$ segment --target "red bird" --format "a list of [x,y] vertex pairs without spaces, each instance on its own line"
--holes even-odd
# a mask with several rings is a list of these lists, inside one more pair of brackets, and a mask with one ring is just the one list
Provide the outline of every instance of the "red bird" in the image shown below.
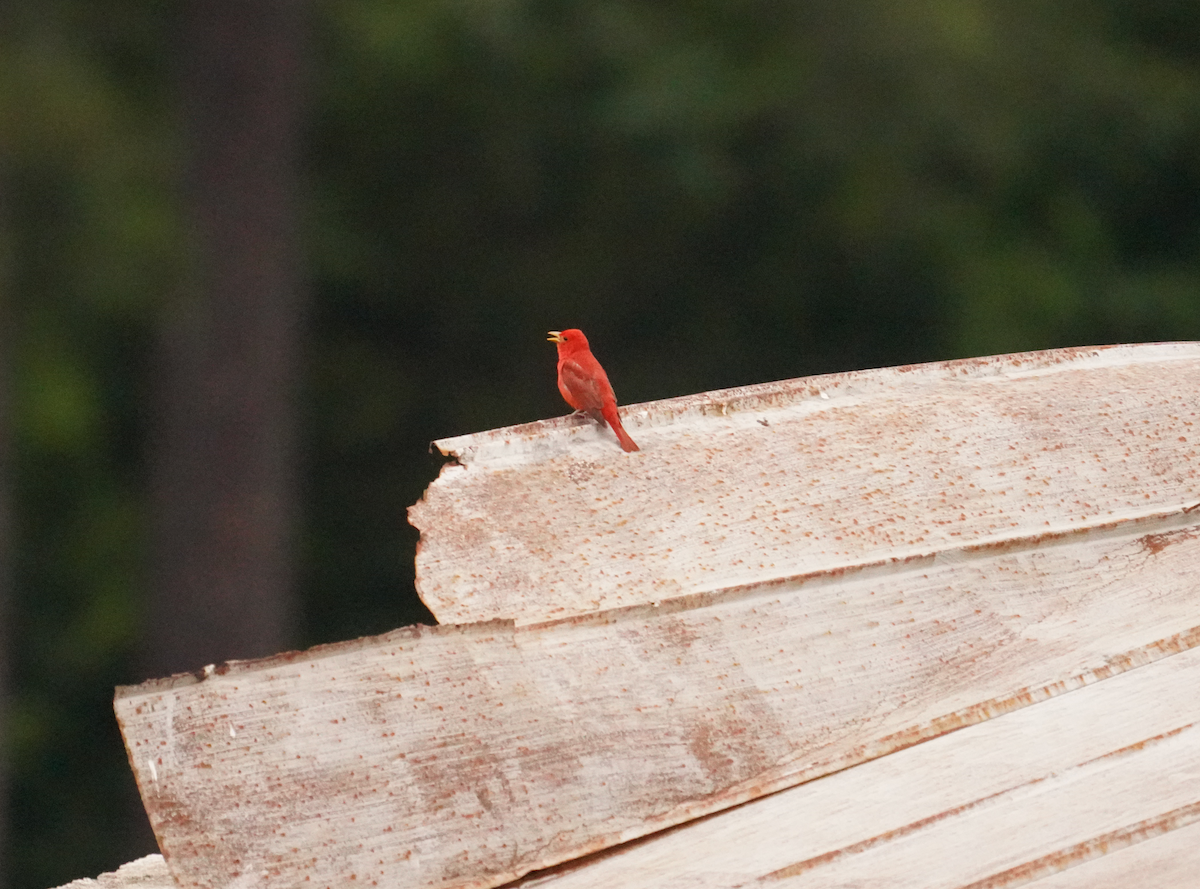
[[638,451],[638,447],[622,426],[618,412],[615,395],[605,372],[590,350],[587,339],[581,330],[570,329],[563,331],[549,331],[548,341],[557,343],[558,359],[558,387],[565,401],[575,410],[587,413],[603,427],[606,423],[615,432],[623,450],[627,452]]

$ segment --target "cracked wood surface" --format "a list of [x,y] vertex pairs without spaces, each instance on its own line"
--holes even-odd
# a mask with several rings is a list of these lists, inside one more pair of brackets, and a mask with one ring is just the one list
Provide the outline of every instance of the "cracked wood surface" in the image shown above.
[[[422,538],[424,593],[456,544],[473,571],[489,551],[494,583],[442,577],[436,584],[466,584],[450,619],[504,615],[515,619],[405,630],[117,690],[116,710],[139,787],[168,864],[183,886],[347,885],[362,880],[390,886],[492,886],[878,757],[1176,655],[1200,643],[1194,579],[1200,558],[1194,415],[1200,351],[1193,343],[1019,356],[863,373],[780,384],[772,391],[834,392],[835,410],[801,415],[828,426],[824,469],[812,461],[806,424],[751,409],[759,390],[633,409],[630,430],[670,479],[639,510],[618,503],[635,459],[565,421],[479,435],[414,512],[440,522]],[[563,474],[585,457],[600,469],[574,480],[571,497],[619,505],[624,524],[580,531],[594,506],[561,512],[558,546],[610,553],[634,575],[642,569],[627,526],[643,523],[669,585],[648,590],[587,568],[556,582],[529,573],[539,558],[518,546],[480,545],[478,512],[494,502],[477,491],[524,482],[523,503],[562,499]],[[753,427],[777,434],[775,458],[827,491],[844,491],[838,503],[766,521],[757,490],[783,486],[778,503],[798,495],[788,479],[764,478]],[[693,522],[696,576],[672,573],[680,564],[659,519],[670,504]],[[914,412],[906,427],[863,443],[860,433],[901,408]],[[705,484],[679,482],[699,466],[715,466]],[[726,450],[757,453],[760,462],[726,460]],[[482,523],[504,528],[518,505]]]

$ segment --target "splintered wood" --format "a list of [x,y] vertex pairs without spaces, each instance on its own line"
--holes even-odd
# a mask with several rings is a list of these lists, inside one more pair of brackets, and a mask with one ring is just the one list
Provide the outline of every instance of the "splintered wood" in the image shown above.
[[[1003,812],[1036,785],[1071,800],[1071,782],[1045,780],[1127,742],[1088,723],[1139,697],[1139,678],[1166,684],[1200,638],[1194,579],[1200,563],[1199,345],[1174,344],[1052,352],[821,377],[631,407],[624,414],[643,451],[626,455],[596,429],[564,419],[440,442],[460,463],[447,468],[412,514],[422,533],[418,588],[444,627],[417,628],[118,689],[116,711],[147,811],[173,874],[183,885],[490,887],[560,864],[538,880],[577,880],[579,885],[663,885],[663,858],[629,882],[607,863],[676,848],[678,886],[719,887],[761,878],[807,886],[846,885],[881,859],[954,843],[954,833],[918,831],[926,846],[872,840],[943,810]],[[938,886],[1009,885],[1021,869],[1113,830],[1141,837],[1118,812],[977,856]],[[686,838],[707,825],[739,824],[780,800],[791,808],[762,822],[784,837],[754,863],[728,864],[729,846],[697,834],[716,860],[687,850]],[[1022,765],[986,756],[1026,706],[1078,722]],[[915,783],[883,808],[820,807],[822,788],[904,774],[911,761]],[[1126,741],[1177,753],[1180,770],[1196,776],[1195,714]],[[1142,806],[1170,832],[1200,813],[1200,779],[1178,779],[1167,803]],[[622,851],[567,865],[587,854],[787,788],[792,790]],[[996,834],[990,822],[953,817],[963,836]],[[1133,788],[1157,786],[1127,768],[1120,778]],[[942,794],[921,802],[921,775]],[[1171,745],[1141,743],[1173,730]]]

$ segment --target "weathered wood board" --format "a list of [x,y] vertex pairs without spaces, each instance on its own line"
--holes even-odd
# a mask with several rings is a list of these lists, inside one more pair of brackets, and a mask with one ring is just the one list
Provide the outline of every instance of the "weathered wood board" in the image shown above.
[[96,879],[80,879],[64,885],[58,889],[174,889],[177,885],[170,873],[161,855],[150,855],[125,864],[114,872],[102,874]]
[[1063,350],[829,375],[710,393],[624,408],[625,423],[643,450],[624,455],[609,434],[585,419],[565,418],[440,441],[436,444],[462,464],[448,466],[409,515],[423,533],[417,560],[417,589],[439,622],[462,623],[501,617],[526,623],[752,582],[1080,527],[1200,501],[1200,344],[1181,343]]
[[1040,539],[1032,550],[1008,543],[839,574],[700,595],[660,607],[644,606],[519,628],[507,622],[396,631],[385,636],[218,669],[201,680],[189,676],[118,690],[116,710],[148,813],[172,870],[185,886],[345,885],[360,879],[392,886],[488,886],[850,766],[1192,647],[1200,641],[1195,578],[1200,552],[1196,513],[1178,512]]
[[117,690],[116,710],[142,797],[171,870],[185,886],[379,885],[484,888],[820,777],[942,735],[1185,652],[1200,642],[1196,579],[1200,565],[1199,345],[1169,344],[1042,353],[813,378],[634,407],[628,424],[644,450],[627,456],[595,429],[565,419],[442,442],[464,465],[448,467],[411,514],[423,531],[417,584],[437,616],[463,625],[417,628]]
[[1200,650],[1192,649],[1110,679],[655,836],[522,880],[522,889],[731,889],[752,884],[783,889],[841,889],[850,885],[886,889],[995,889],[1032,883],[1038,889],[1127,889],[1139,886],[1194,888],[1200,881]]
[[1037,889],[1129,889],[1140,886],[1152,886],[1156,889],[1189,889],[1197,885],[1197,876],[1200,872],[1200,823],[1194,822],[1169,832],[1149,837],[1131,846],[1110,848],[1104,857],[1091,858],[1076,867],[1045,877],[1037,885]]

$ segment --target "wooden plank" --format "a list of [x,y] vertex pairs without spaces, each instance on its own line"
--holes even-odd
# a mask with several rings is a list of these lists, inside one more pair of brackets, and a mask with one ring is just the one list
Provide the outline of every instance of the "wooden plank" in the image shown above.
[[1126,889],[1131,886],[1194,886],[1200,874],[1200,664],[1200,651],[1192,650],[1081,689],[690,824],[525,879],[522,889],[731,889],[751,883],[783,889],[832,889],[855,885],[891,889],[996,889],[1032,883],[1039,889]]
[[80,879],[64,885],[58,889],[176,889],[177,885],[170,873],[162,856],[157,854],[144,857],[121,866],[117,871],[102,874],[96,879]]
[[354,879],[396,886],[488,886],[761,796],[1087,684],[1198,644],[1194,578],[1200,562],[1200,513],[1180,512],[1044,537],[1027,549],[1010,542],[805,579],[776,582],[521,628],[507,622],[410,630],[119,690],[115,707],[145,806],[172,871],[187,886],[347,885]]
[[1200,884],[1200,821],[1135,844],[1116,849],[1109,854],[1088,860],[1077,866],[1041,879],[1036,884],[1036,889],[1128,889],[1141,886],[1152,886],[1156,889],[1190,889]]
[[1064,350],[828,375],[628,407],[625,422],[643,450],[627,455],[585,419],[563,419],[440,441],[439,448],[457,458],[410,511],[410,520],[423,532],[417,559],[417,589],[439,621],[459,623],[508,617],[526,623],[875,561],[955,550],[975,544],[1054,533],[1175,508],[1200,500],[1200,344],[1188,343]]

